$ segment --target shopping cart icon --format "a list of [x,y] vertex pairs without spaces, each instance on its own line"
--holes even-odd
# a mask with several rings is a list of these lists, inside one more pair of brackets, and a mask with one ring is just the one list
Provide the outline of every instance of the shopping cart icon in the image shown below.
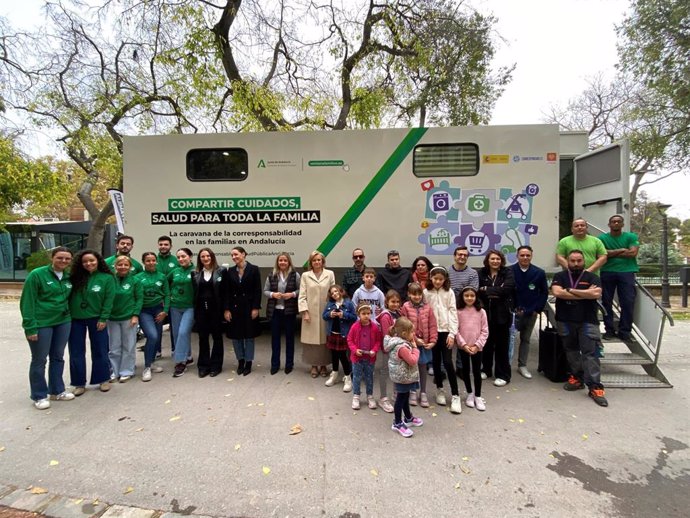
[[484,234],[472,234],[468,236],[468,249],[471,254],[476,255],[483,254],[484,244],[486,237]]

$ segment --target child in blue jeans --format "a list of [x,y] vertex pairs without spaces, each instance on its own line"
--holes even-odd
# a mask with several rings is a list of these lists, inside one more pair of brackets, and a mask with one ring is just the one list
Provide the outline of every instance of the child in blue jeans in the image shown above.
[[348,346],[350,350],[350,358],[352,363],[353,383],[353,394],[352,407],[355,411],[360,409],[360,387],[363,376],[365,381],[368,405],[369,409],[376,409],[377,405],[373,395],[373,386],[374,368],[377,352],[381,346],[383,336],[379,326],[372,321],[372,309],[369,304],[361,303],[357,308],[358,321],[353,324],[347,337]]

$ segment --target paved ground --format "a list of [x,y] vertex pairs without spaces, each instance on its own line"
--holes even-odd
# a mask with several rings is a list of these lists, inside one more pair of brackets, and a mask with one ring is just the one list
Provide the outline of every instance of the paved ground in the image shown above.
[[[0,301],[0,347],[3,352],[0,392],[0,504],[67,518],[99,515],[156,517],[169,513],[220,516],[326,516],[330,517],[409,516],[454,516],[468,511],[478,516],[685,516],[690,500],[689,366],[690,322],[681,322],[668,330],[661,361],[674,389],[607,390],[611,407],[599,408],[582,392],[571,394],[539,375],[529,382],[517,374],[506,388],[485,386],[486,413],[465,408],[461,416],[453,416],[444,408],[416,409],[425,422],[412,439],[404,439],[390,431],[391,417],[379,410],[353,412],[341,386],[325,388],[322,379],[312,380],[303,367],[290,374],[268,375],[268,338],[259,340],[257,368],[250,376],[238,378],[231,370],[236,365],[228,348],[225,372],[217,378],[197,379],[193,370],[180,379],[173,379],[170,358],[161,361],[167,371],[145,384],[137,379],[116,386],[106,395],[92,389],[73,402],[56,402],[49,411],[36,411],[29,402],[27,377],[29,353],[22,334],[16,301]],[[299,424],[303,432],[290,436],[292,426]]]

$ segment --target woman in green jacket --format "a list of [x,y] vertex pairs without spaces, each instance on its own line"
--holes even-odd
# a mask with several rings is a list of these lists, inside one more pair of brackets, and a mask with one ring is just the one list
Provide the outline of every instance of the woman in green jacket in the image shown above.
[[[69,308],[69,297],[72,285],[69,276],[68,268],[72,258],[72,252],[64,247],[56,247],[51,254],[51,264],[31,270],[25,281],[20,300],[20,308],[22,316],[22,324],[31,352],[31,361],[29,370],[30,396],[36,408],[42,410],[50,408],[50,400],[65,401],[74,399],[74,394],[66,392],[63,379],[64,361],[64,351],[70,331],[71,318]],[[46,363],[48,363],[48,383],[45,377]]]
[[187,248],[180,248],[176,254],[179,266],[171,271],[168,275],[171,296],[170,309],[171,324],[175,345],[175,351],[174,355],[175,369],[173,377],[180,377],[185,373],[187,365],[193,362],[191,354],[191,334],[194,322],[194,289],[193,280],[194,266],[192,262],[192,252]]
[[109,342],[106,324],[111,315],[115,293],[115,279],[106,263],[98,252],[86,249],[77,253],[72,263],[71,272],[72,289],[70,299],[70,310],[72,317],[72,322],[68,345],[70,356],[70,374],[75,396],[80,396],[85,392],[86,378],[86,338],[87,330],[89,335],[92,367],[90,383],[99,385],[102,392],[109,391],[110,365],[108,359]]
[[146,337],[146,342],[144,348],[144,370],[142,374],[142,381],[147,382],[152,379],[152,372],[160,373],[164,370],[159,366],[154,364],[157,346],[163,329],[163,324],[169,312],[170,295],[167,277],[163,272],[158,270],[157,257],[154,252],[145,252],[142,256],[142,262],[145,270],[136,276],[142,287],[143,297],[143,306],[139,318],[139,323]]
[[116,257],[113,265],[115,269],[115,293],[112,313],[107,323],[109,339],[109,357],[111,368],[111,382],[125,383],[134,375],[136,356],[136,342],[139,317],[142,308],[143,298],[142,286],[136,278],[136,274],[132,271],[132,260],[127,256],[122,255]]

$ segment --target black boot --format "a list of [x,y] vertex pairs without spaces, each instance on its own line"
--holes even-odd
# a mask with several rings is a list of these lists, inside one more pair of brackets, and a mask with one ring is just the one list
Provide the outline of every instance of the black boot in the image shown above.
[[243,371],[243,375],[246,376],[251,373],[252,367],[252,361],[246,361],[245,364]]
[[245,361],[244,359],[240,359],[239,362],[237,370],[237,374],[240,375],[242,375],[244,371],[245,365]]

